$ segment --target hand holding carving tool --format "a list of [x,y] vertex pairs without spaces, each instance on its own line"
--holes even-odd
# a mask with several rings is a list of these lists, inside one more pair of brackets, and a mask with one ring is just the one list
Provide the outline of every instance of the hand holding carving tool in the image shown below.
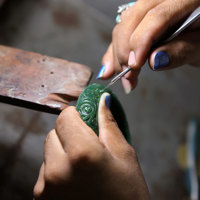
[[[190,25],[198,19],[200,18],[200,6],[194,10],[191,14],[182,24],[172,35],[162,42],[163,43],[161,44],[166,43],[170,41],[176,37]],[[132,69],[129,65],[128,67],[119,74],[113,78],[110,82],[105,88],[105,89],[108,88],[119,80]]]

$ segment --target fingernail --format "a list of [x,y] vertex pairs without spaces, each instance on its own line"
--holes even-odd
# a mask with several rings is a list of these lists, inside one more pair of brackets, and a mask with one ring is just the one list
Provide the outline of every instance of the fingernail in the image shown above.
[[124,88],[124,90],[126,94],[130,94],[131,90],[131,85],[129,81],[124,77],[122,77],[121,81],[122,79],[122,84]]
[[102,78],[105,71],[105,65],[102,65],[100,70],[96,78],[97,79],[101,79]]
[[157,52],[154,59],[154,65],[153,70],[157,70],[168,66],[170,62],[170,61],[169,57],[167,53],[163,51],[159,52]]
[[135,54],[134,51],[131,51],[129,55],[128,65],[131,66],[135,66],[136,64]]
[[110,108],[111,102],[111,95],[107,95],[105,98],[105,103],[107,108]]

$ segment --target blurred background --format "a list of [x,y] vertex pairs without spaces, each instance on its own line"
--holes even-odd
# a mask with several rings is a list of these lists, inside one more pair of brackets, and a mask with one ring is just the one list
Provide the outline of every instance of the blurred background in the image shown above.
[[[173,71],[159,72],[152,72],[146,63],[140,75],[138,87],[128,96],[124,93],[121,85],[119,82],[112,88],[119,98],[125,110],[132,135],[133,145],[138,154],[141,165],[153,199],[158,200],[167,200],[171,199],[175,200],[186,199],[186,193],[184,181],[184,175],[185,167],[184,156],[187,125],[192,116],[200,120],[200,69],[184,66]],[[0,1],[0,43],[5,45],[69,60],[87,65],[92,68],[94,75],[90,83],[97,82],[95,78],[101,65],[101,59],[111,39],[111,33],[115,23],[116,10],[118,5],[128,2],[124,0],[10,0]],[[11,200],[23,200],[32,199],[32,191],[38,175],[39,169],[43,159],[43,145],[46,135],[54,126],[57,116],[33,111],[0,103],[0,199]],[[106,84],[106,82],[98,81],[99,83]]]

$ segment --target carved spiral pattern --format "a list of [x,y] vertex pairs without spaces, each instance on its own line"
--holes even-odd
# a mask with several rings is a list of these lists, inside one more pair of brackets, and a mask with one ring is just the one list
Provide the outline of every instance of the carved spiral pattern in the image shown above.
[[102,93],[107,92],[111,94],[112,96],[112,104],[111,108],[110,108],[120,129],[129,143],[131,143],[129,130],[128,125],[125,114],[122,107],[120,103],[116,97],[111,91],[110,89],[104,89],[106,88],[102,85],[98,84],[93,84],[89,86],[88,86],[81,94],[77,102],[76,108],[80,115],[83,121],[98,135],[99,132],[98,127],[98,120],[97,116],[100,97],[101,97]]
[[81,94],[77,102],[76,108],[80,115],[82,119],[89,127],[93,129],[93,131],[97,133],[98,135],[98,121],[97,117],[99,101],[101,96],[104,91],[108,92],[108,89],[104,90],[104,86],[103,86],[99,84],[93,84],[89,86],[81,93]]
[[96,102],[91,101],[91,99],[83,99],[83,100],[79,106],[80,106],[79,112],[81,115],[82,119],[86,122],[91,123],[92,121],[96,116],[97,110],[97,106]]

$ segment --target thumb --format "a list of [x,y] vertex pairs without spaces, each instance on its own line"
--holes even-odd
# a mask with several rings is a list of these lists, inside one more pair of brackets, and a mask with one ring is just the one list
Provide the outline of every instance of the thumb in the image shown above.
[[108,93],[103,93],[100,100],[98,112],[99,138],[106,148],[114,157],[123,158],[127,155],[127,151],[129,151],[131,146],[129,145],[124,137],[117,124],[109,108],[112,102],[111,95]]
[[160,70],[165,70],[175,68],[185,64],[190,64],[194,65],[199,66],[199,60],[200,62],[199,55],[200,46],[197,41],[199,37],[200,31],[198,31],[194,32],[186,33],[178,37],[170,42],[163,45],[153,50],[149,58],[149,64],[151,68],[155,71]]

